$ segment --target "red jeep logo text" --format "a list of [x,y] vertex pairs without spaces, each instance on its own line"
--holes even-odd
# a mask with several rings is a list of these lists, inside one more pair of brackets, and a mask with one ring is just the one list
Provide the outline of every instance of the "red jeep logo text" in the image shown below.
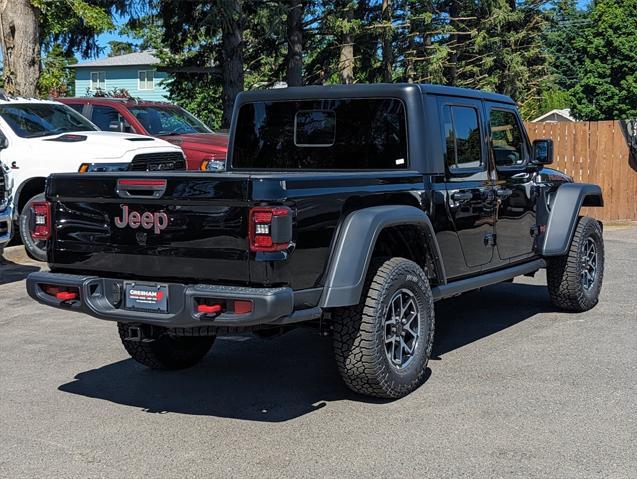
[[129,207],[126,205],[122,205],[122,218],[117,217],[114,221],[116,226],[123,229],[127,226],[129,226],[134,229],[141,227],[148,230],[153,229],[157,235],[169,225],[169,216],[163,211],[154,213],[148,212],[140,213],[136,211],[129,212]]

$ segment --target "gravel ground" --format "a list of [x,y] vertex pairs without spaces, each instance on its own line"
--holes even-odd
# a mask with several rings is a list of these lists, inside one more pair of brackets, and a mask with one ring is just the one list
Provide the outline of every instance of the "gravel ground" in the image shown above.
[[637,228],[606,231],[607,267],[601,303],[585,314],[557,313],[549,303],[543,273],[437,304],[436,342],[428,380],[417,392],[393,402],[369,400],[352,394],[342,385],[332,357],[330,342],[310,330],[298,330],[273,340],[238,337],[219,340],[202,364],[182,372],[148,371],[127,357],[118,339],[115,324],[40,306],[26,297],[23,277],[41,266],[22,257],[17,247],[7,249],[7,261],[0,268],[0,477],[262,477],[405,477],[636,478],[637,469]]

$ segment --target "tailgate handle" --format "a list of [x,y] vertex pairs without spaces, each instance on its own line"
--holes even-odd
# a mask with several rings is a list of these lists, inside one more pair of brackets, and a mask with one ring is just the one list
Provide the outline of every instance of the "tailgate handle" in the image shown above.
[[167,183],[166,179],[118,179],[116,193],[123,198],[158,198],[162,197],[166,189]]

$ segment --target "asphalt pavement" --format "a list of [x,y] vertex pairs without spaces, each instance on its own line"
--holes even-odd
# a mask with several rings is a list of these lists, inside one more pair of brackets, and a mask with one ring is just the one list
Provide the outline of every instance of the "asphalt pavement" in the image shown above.
[[43,265],[26,260],[17,246],[9,249],[0,270],[0,477],[6,478],[279,477],[588,478],[637,478],[637,227],[605,231],[607,264],[601,301],[593,310],[579,315],[557,312],[548,301],[544,272],[436,304],[436,338],[428,379],[419,390],[398,401],[371,400],[351,393],[341,382],[332,356],[330,340],[304,328],[271,340],[240,336],[219,339],[201,365],[181,372],[150,371],[129,359],[119,341],[115,324],[41,306],[29,300],[23,278]]

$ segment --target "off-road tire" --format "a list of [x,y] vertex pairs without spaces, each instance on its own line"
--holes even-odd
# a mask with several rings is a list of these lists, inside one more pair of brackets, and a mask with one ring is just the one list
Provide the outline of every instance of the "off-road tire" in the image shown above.
[[[350,389],[358,393],[379,398],[400,398],[410,393],[420,386],[426,379],[426,367],[432,350],[434,331],[434,315],[433,300],[429,282],[423,270],[415,262],[402,258],[393,258],[385,260],[373,261],[370,266],[360,303],[356,306],[339,308],[332,311],[333,343],[337,365],[344,381]],[[385,319],[388,311],[390,299],[401,289],[411,292],[418,306],[420,336],[415,346],[411,361],[404,368],[399,368],[392,364],[385,350]]]
[[[37,261],[46,262],[47,260],[46,242],[36,242],[31,236],[31,231],[29,225],[31,203],[36,202],[45,201],[45,194],[40,194],[31,198],[22,209],[19,218],[19,229],[22,242],[25,247],[26,252],[29,257]],[[44,248],[41,244],[44,243]]]
[[127,339],[129,324],[118,322],[118,330],[123,346],[132,358],[143,365],[153,369],[174,370],[188,368],[200,362],[212,347],[215,336],[176,336],[168,334],[168,330],[163,334],[156,334],[159,328],[155,328],[154,335],[159,336],[154,341],[134,341]]
[[[589,310],[597,304],[602,285],[604,269],[604,248],[602,228],[598,221],[590,217],[580,217],[567,255],[554,258],[550,258],[547,267],[547,280],[550,297],[553,304],[562,310],[574,312],[581,312]],[[584,286],[582,278],[583,264],[586,246],[589,239],[594,243],[597,255],[597,267],[595,280],[589,290]]]

